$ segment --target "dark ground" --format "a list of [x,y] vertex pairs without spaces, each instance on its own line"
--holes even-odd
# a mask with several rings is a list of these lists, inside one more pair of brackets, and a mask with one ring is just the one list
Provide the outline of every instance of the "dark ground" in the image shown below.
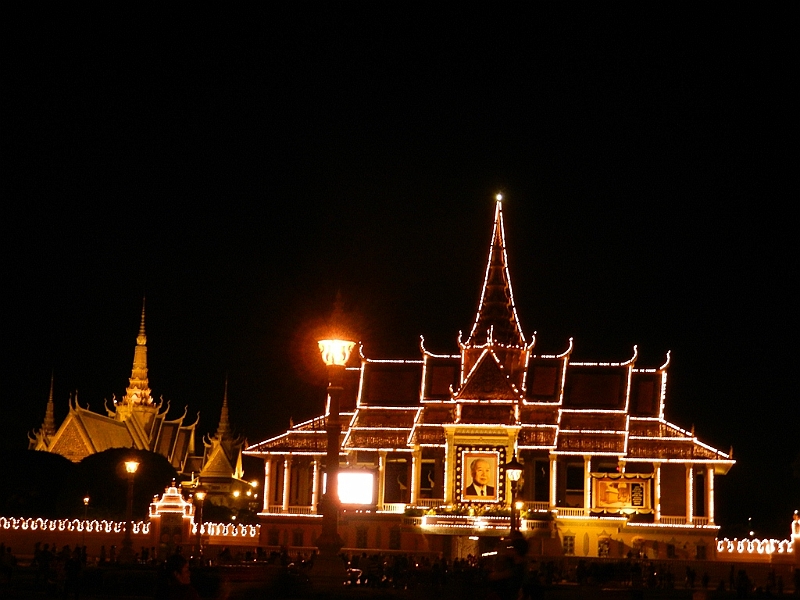
[[[223,568],[193,570],[192,582],[203,598],[225,598],[229,600],[246,600],[258,598],[337,599],[376,599],[409,600],[418,598],[499,600],[486,580],[451,578],[445,585],[435,584],[428,573],[419,573],[418,579],[405,589],[346,586],[337,591],[315,590],[306,577],[279,567]],[[541,586],[532,598],[559,600],[618,599],[666,599],[733,598],[742,597],[731,591],[715,591],[720,581],[726,581],[730,565],[723,563],[693,563],[698,574],[707,569],[711,575],[708,591],[702,589],[698,583],[693,590],[686,588],[682,577],[676,576],[673,589],[650,588],[615,580],[592,580],[582,585],[572,582]],[[116,599],[142,600],[152,598],[156,583],[156,569],[142,567],[133,569],[105,569],[91,568],[86,570],[80,597],[85,600]],[[66,597],[57,582],[45,582],[37,579],[35,570],[19,567],[8,582],[0,578],[0,600]],[[747,598],[796,597],[791,595],[791,565],[776,571],[784,575],[784,595],[779,596],[776,589],[770,595],[763,589],[770,565],[736,565],[737,569],[746,568],[754,586]],[[658,567],[679,574],[686,567],[676,563],[658,563]],[[599,562],[594,566],[607,567],[612,564]]]

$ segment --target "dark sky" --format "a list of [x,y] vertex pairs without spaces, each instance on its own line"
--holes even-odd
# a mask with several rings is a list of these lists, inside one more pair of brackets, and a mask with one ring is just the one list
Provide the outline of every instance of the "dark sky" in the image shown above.
[[671,16],[602,6],[593,13],[522,15],[334,12],[221,16],[213,27],[164,18],[137,24],[110,18],[73,28],[63,22],[19,24],[14,53],[6,55],[2,126],[5,151],[3,265],[6,329],[0,437],[5,448],[25,447],[26,433],[42,424],[51,371],[55,373],[56,421],[63,419],[71,391],[96,410],[128,383],[142,299],[146,294],[150,387],[171,402],[171,415],[200,413],[200,432],[215,430],[227,373],[232,424],[255,443],[321,411],[325,382],[312,337],[329,315],[338,289],[369,357],[418,357],[419,334],[433,352],[455,352],[458,331],[472,326],[488,247],[495,192],[503,191],[511,273],[523,329],[542,352],[561,351],[575,337],[575,360],[626,361],[638,343],[641,366],[658,366],[672,350],[667,417],[717,448],[733,448],[738,464],[718,482],[720,519],[732,528],[753,515],[764,534],[786,537],[792,509],[800,507],[800,486],[791,469],[798,457],[795,369],[797,251],[793,209],[797,196],[798,148],[796,14],[758,13]]

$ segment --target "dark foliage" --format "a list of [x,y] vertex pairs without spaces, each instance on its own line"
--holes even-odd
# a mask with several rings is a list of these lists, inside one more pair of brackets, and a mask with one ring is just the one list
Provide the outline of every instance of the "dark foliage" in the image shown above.
[[140,464],[134,478],[133,517],[137,519],[144,518],[155,495],[161,495],[166,487],[177,477],[177,472],[163,456],[152,452],[128,449],[112,449],[86,457],[78,466],[77,477],[83,489],[80,498],[87,494],[90,498],[89,510],[91,517],[121,519],[125,517],[127,508],[128,477],[123,465],[126,460],[136,459]]
[[62,518],[74,515],[74,499],[80,494],[75,485],[77,466],[64,457],[52,453],[29,450],[12,450],[7,453],[3,483],[0,487],[0,515],[7,516],[26,517]]
[[[12,451],[7,455],[6,470],[0,490],[0,515],[22,517],[63,518],[82,518],[86,513],[89,518],[123,519],[126,515],[128,479],[123,466],[124,461],[134,458],[140,463],[134,482],[133,516],[137,519],[145,517],[150,503],[155,495],[160,495],[178,474],[165,458],[152,452],[123,449],[113,449],[89,456],[80,463],[76,464],[57,454],[30,450]],[[84,506],[83,499],[87,495],[90,499],[88,507]]]

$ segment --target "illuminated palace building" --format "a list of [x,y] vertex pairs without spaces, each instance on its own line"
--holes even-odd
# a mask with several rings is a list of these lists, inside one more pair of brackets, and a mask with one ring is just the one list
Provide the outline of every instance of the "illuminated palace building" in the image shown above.
[[[378,360],[365,357],[363,349],[350,355],[339,404],[343,432],[340,437],[339,495],[342,502],[339,531],[346,548],[438,552],[454,557],[487,550],[514,525],[530,540],[533,553],[590,556],[627,556],[629,552],[664,558],[712,558],[715,552],[715,476],[726,474],[734,463],[731,456],[704,443],[693,432],[666,421],[665,407],[669,354],[660,366],[639,366],[636,352],[625,362],[578,362],[571,360],[573,345],[571,339],[560,354],[536,354],[535,340],[527,341],[516,314],[505,244],[502,205],[498,198],[487,264],[476,317],[466,340],[459,339],[457,355],[433,354],[422,345],[420,359]],[[325,483],[326,414],[291,427],[287,432],[249,447],[244,453],[265,459],[265,475],[261,533],[263,545],[313,546],[322,528],[320,503]],[[508,464],[522,465],[516,496],[519,519],[512,511],[512,485]]]

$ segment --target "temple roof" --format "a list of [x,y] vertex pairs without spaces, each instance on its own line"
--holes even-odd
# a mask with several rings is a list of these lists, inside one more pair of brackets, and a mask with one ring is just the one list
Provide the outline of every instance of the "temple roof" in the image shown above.
[[362,382],[359,397],[359,405],[388,406],[418,406],[421,392],[422,360],[399,361],[365,360],[362,366]]
[[[327,439],[325,427],[327,422],[326,417],[323,415],[293,426],[286,432],[248,447],[244,450],[244,454],[251,455],[262,455],[292,453],[325,454],[327,449]],[[354,413],[341,412],[340,421],[343,425],[343,429],[340,435],[340,448],[349,430],[349,425]]]
[[[505,243],[502,207],[499,197],[495,210],[492,237],[477,313],[467,341],[459,344],[460,354],[433,355],[420,343],[421,359],[372,360],[361,354],[361,367],[348,367],[342,410],[350,410],[349,398],[354,398],[353,418],[342,434],[341,450],[409,450],[418,447],[442,447],[458,438],[516,439],[517,448],[577,456],[607,455],[633,461],[698,460],[731,465],[731,458],[663,420],[669,358],[658,368],[636,368],[637,347],[629,359],[621,362],[572,362],[573,340],[561,354],[533,355],[533,343],[526,345],[514,304]],[[324,453],[326,449],[325,421],[315,419],[247,449],[248,454]]]

